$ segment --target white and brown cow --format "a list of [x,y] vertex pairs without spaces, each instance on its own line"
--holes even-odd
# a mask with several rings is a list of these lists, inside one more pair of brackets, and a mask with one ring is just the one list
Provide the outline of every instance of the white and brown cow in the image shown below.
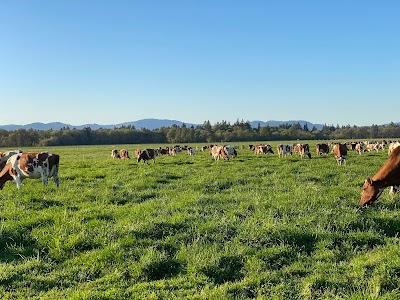
[[342,163],[346,164],[347,151],[347,147],[346,144],[345,144],[338,143],[334,144],[332,151],[334,156],[337,161],[338,165],[342,165]]
[[229,156],[228,153],[226,153],[224,146],[218,145],[211,147],[210,153],[215,160],[218,160],[222,158],[225,160],[229,160]]
[[3,189],[5,183],[10,180],[14,180],[16,182],[18,189],[21,187],[22,180],[26,178],[35,178],[33,179],[41,178],[43,186],[48,184],[48,178],[53,177],[56,186],[59,187],[59,182],[58,173],[60,156],[59,155],[46,152],[27,152],[25,153],[19,153],[10,157],[6,165],[0,173],[0,189]]
[[388,156],[390,156],[394,149],[400,146],[400,142],[393,142],[389,144],[388,151]]
[[119,153],[117,149],[113,149],[111,152],[111,157],[114,158],[121,158]]
[[281,157],[286,157],[288,155],[292,155],[293,149],[293,145],[291,144],[280,144],[277,146],[278,156]]
[[120,156],[120,158],[125,159],[130,159],[129,153],[128,150],[124,149],[121,149],[119,154]]
[[23,153],[23,151],[19,149],[20,150],[16,150],[4,152],[0,152],[0,161],[3,162],[7,162],[8,159],[15,154],[22,153]]
[[299,154],[302,159],[303,159],[306,154],[307,156],[307,157],[311,159],[311,153],[310,155],[309,145],[307,144],[298,144],[294,145],[294,149],[293,147],[295,153]]
[[361,199],[359,204],[363,206],[371,204],[376,201],[386,187],[391,187],[390,193],[392,194],[396,193],[399,189],[400,183],[400,147],[396,147],[392,152],[390,156],[379,170],[372,178],[368,177],[363,185]]
[[272,149],[271,145],[267,144],[265,145],[258,145],[253,147],[254,149],[254,153],[258,155],[259,154],[267,154],[269,153],[274,154],[273,150]]
[[142,159],[144,163],[148,163],[148,160],[152,159],[155,164],[155,159],[158,154],[158,152],[156,149],[148,148],[141,151],[141,152],[137,159],[137,162],[140,162]]

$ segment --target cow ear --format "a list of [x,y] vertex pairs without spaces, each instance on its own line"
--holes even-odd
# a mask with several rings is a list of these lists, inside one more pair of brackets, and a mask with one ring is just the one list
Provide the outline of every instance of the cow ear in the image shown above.
[[373,181],[371,177],[368,177],[366,180],[367,183],[372,186],[373,185]]

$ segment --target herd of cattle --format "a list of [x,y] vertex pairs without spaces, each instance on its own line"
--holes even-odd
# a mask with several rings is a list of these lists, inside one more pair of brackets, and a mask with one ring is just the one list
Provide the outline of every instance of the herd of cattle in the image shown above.
[[[400,142],[385,141],[379,142],[335,143],[320,143],[316,144],[316,155],[328,154],[332,152],[339,165],[346,162],[347,151],[352,150],[361,155],[364,151],[378,151],[384,149],[388,146],[388,159],[375,175],[366,179],[362,189],[362,194],[360,202],[361,206],[369,205],[376,201],[386,187],[391,187],[390,192],[392,194],[396,193],[400,188]],[[60,156],[49,152],[24,152],[21,150],[13,150],[15,151],[0,152],[0,191],[7,181],[15,181],[19,190],[23,179],[28,178],[41,178],[43,186],[48,184],[48,178],[53,177],[56,186],[59,187],[59,182],[58,173]],[[191,156],[195,155],[196,151],[209,151],[210,155],[216,160],[222,159],[227,160],[237,157],[237,150],[240,146],[220,145],[209,145],[193,148],[194,147],[176,145],[175,147],[135,149],[135,156],[138,162],[142,161],[147,164],[149,160],[155,161],[156,157],[160,155],[170,155],[175,156],[177,153],[185,151]],[[308,144],[279,144],[277,147],[278,156],[283,158],[289,155],[298,154],[302,159],[306,156],[311,159],[310,149]],[[253,151],[256,155],[263,154],[275,154],[270,144],[261,144],[259,145],[248,145],[248,148]],[[111,158],[130,159],[128,150],[122,148],[120,151],[113,149],[111,153]],[[241,149],[246,149],[243,145]]]
[[21,150],[13,150],[15,151],[0,152],[0,189],[1,191],[7,181],[15,181],[19,190],[21,186],[23,180],[27,178],[41,178],[43,186],[48,184],[48,178],[53,177],[56,186],[59,187],[59,182],[58,173],[60,156],[49,152],[24,152]]

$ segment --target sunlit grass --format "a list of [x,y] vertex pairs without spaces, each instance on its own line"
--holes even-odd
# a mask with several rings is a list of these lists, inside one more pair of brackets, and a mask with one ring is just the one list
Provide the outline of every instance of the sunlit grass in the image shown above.
[[[386,191],[374,205],[365,209],[358,206],[362,184],[367,176],[374,175],[387,158],[387,151],[360,155],[350,152],[346,166],[338,166],[332,155],[302,159],[298,156],[280,158],[276,155],[256,155],[248,149],[238,150],[238,158],[227,161],[214,161],[208,152],[197,152],[193,158],[182,152],[176,156],[160,156],[146,164],[134,160],[115,160],[110,157],[112,146],[56,147],[49,150],[60,155],[60,189],[50,180],[48,187],[42,187],[40,180],[25,180],[20,191],[9,181],[0,193],[0,298],[35,299],[183,299],[243,299],[260,297],[266,299],[395,299],[399,297],[400,269],[398,196],[392,197]],[[115,146],[128,149],[132,156],[137,145]],[[275,151],[277,143],[271,143]]]

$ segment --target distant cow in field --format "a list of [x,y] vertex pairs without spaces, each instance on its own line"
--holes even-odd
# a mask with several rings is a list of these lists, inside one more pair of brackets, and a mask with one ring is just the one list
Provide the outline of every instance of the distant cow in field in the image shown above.
[[253,147],[254,149],[254,153],[258,155],[259,154],[266,154],[271,153],[269,154],[274,154],[273,150],[272,149],[271,145],[267,144],[265,145],[258,145]]
[[227,145],[225,146],[224,147],[225,152],[228,156],[228,160],[229,159],[232,157],[236,158],[237,157],[237,153],[236,149],[233,146]]
[[20,153],[23,153],[23,151],[19,149],[20,150],[16,150],[4,152],[0,152],[0,161],[3,162],[7,162],[7,161],[12,155]]
[[136,158],[139,158],[140,155],[142,151],[140,151],[142,150],[138,148],[136,149],[135,150],[135,154]]
[[396,147],[392,152],[389,157],[383,165],[375,175],[366,179],[362,189],[362,193],[360,203],[361,206],[372,204],[373,202],[377,200],[385,188],[391,186],[391,190],[390,193],[392,194],[396,193],[399,189],[400,183],[400,147]]
[[294,147],[294,152],[300,155],[301,158],[304,158],[305,155],[307,155],[307,157],[311,159],[311,153],[310,155],[309,145],[307,144],[296,144]]
[[390,156],[394,149],[400,146],[400,142],[393,142],[389,144],[388,151],[388,156]]
[[0,190],[3,189],[5,182],[13,180],[17,183],[17,188],[20,189],[23,179],[28,178],[35,178],[33,179],[41,178],[43,186],[48,184],[48,178],[53,177],[56,186],[59,187],[59,182],[58,173],[60,156],[59,155],[46,152],[28,152],[24,153],[19,153],[10,157],[2,171],[0,173]]
[[363,147],[361,143],[357,143],[355,146],[355,150],[360,156],[362,153]]
[[188,147],[187,150],[188,155],[190,156],[194,156],[195,154],[195,149],[191,147]]
[[325,143],[317,143],[316,146],[316,154],[319,155],[324,154],[328,154],[330,149],[329,150],[329,145]]
[[292,155],[293,149],[293,145],[291,144],[280,144],[277,146],[278,156],[281,157],[286,157],[288,155]]
[[138,158],[137,157],[137,162],[140,162],[140,160],[143,160],[144,163],[148,163],[148,160],[152,159],[155,164],[155,159],[157,155],[157,151],[156,150],[151,148],[147,148],[142,151],[141,152]]
[[210,152],[212,156],[215,160],[218,160],[222,158],[225,160],[229,160],[229,158],[228,153],[225,152],[225,148],[224,147],[220,145],[217,145],[212,147]]
[[121,158],[119,153],[117,149],[113,149],[111,152],[111,157],[114,158]]
[[337,161],[338,165],[342,165],[342,163],[346,164],[347,151],[347,147],[346,144],[336,143],[338,144],[334,144],[333,149],[333,154],[335,158]]
[[129,151],[125,149],[121,149],[119,154],[120,156],[120,158],[125,159],[130,159],[130,157],[128,152]]

